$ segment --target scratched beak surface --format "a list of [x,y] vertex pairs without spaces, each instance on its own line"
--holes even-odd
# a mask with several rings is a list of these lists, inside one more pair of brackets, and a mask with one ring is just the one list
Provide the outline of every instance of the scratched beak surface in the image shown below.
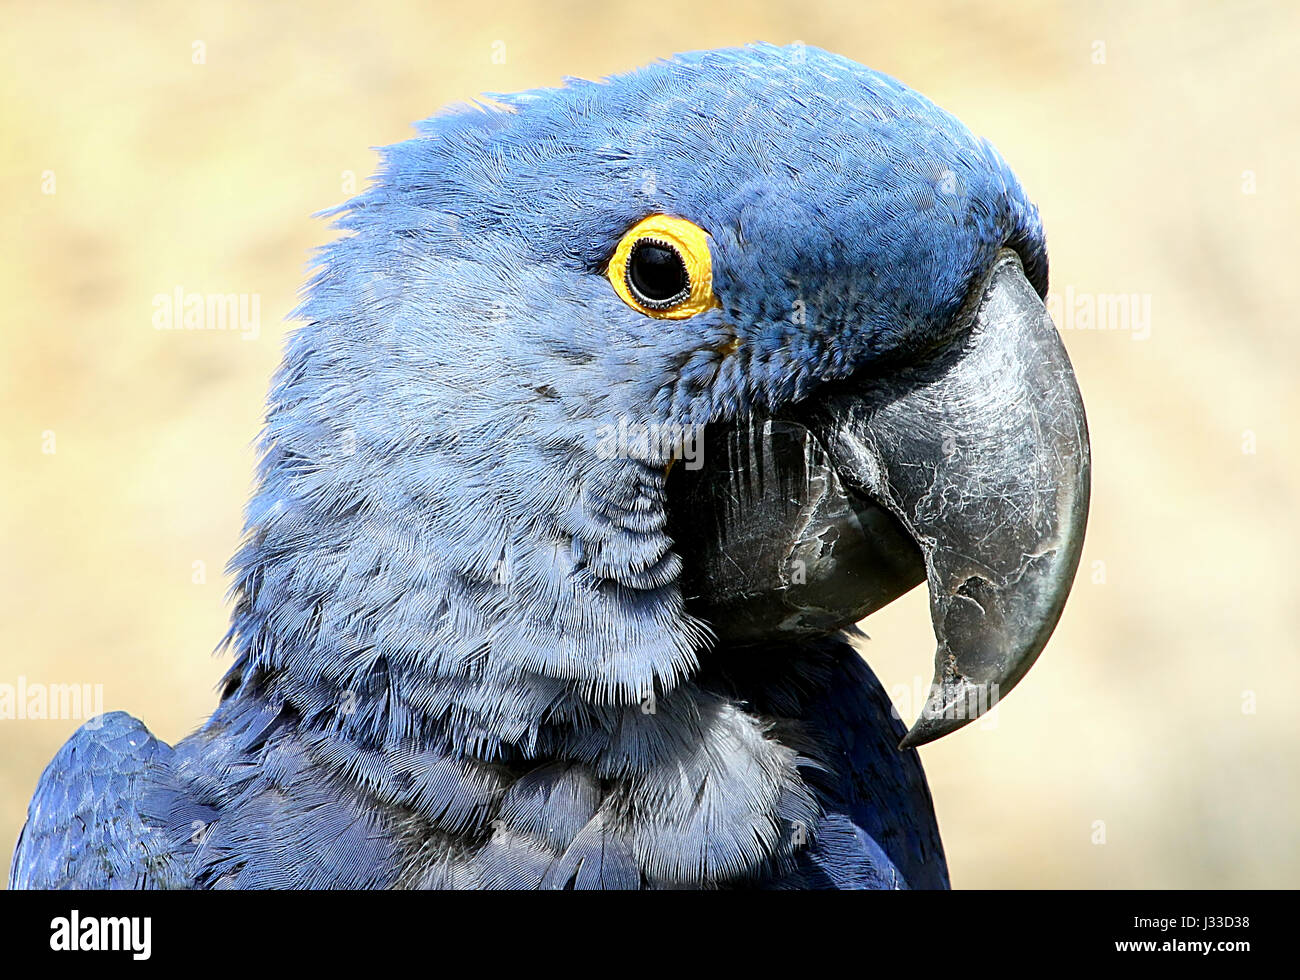
[[1020,681],[1041,652],[1059,619],[1079,562],[1088,509],[1090,468],[1086,418],[1072,368],[1057,332],[1014,253],[1004,251],[970,295],[953,341],[927,360],[843,384],[780,419],[752,421],[710,435],[702,471],[684,479],[677,531],[689,572],[688,595],[725,643],[779,642],[844,628],[926,580],[937,647],[932,694],[901,745],[918,746],[960,728],[992,707]]

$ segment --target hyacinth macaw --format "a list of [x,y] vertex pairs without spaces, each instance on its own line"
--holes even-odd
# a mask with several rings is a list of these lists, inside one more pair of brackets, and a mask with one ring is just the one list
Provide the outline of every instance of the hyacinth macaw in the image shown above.
[[[1001,156],[951,116],[893,79],[814,48],[757,46],[682,55],[624,75],[449,110],[420,125],[418,137],[388,148],[372,187],[332,213],[345,235],[324,249],[271,394],[259,478],[233,568],[237,601],[227,642],[236,655],[211,719],[172,748],[123,712],[90,721],[57,754],[39,782],[11,869],[14,887],[393,888],[947,887],[947,867],[916,746],[960,727],[1019,682],[1055,628],[1079,559],[1089,488],[1087,424],[1067,356],[1044,308],[1048,267],[1040,218]],[[931,699],[906,734],[875,676],[847,640],[855,621],[926,580],[938,646]]]

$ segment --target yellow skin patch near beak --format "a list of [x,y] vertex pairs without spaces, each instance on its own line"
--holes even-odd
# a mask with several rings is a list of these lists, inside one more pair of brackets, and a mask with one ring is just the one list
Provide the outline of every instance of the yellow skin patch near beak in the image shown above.
[[[629,306],[647,316],[664,319],[685,319],[721,305],[713,292],[712,265],[707,233],[689,220],[656,213],[638,222],[621,239],[609,263],[607,275],[617,294]],[[670,249],[680,259],[685,275],[682,297],[665,306],[650,305],[637,295],[634,275],[630,274],[629,265],[635,250],[640,244]]]

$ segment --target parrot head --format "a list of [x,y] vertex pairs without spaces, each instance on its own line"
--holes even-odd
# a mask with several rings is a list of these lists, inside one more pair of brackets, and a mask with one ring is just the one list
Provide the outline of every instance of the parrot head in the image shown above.
[[363,683],[376,664],[402,665],[412,709],[446,720],[476,751],[538,737],[538,719],[556,723],[674,689],[718,647],[779,646],[843,629],[925,580],[938,644],[933,696],[905,741],[917,745],[966,723],[1022,678],[1055,627],[1078,562],[1089,492],[1087,423],[1068,359],[1044,309],[1048,263],[1038,214],[995,149],[899,82],[816,48],[757,46],[679,56],[603,82],[579,82],[447,111],[421,125],[419,137],[389,148],[372,187],[333,214],[346,234],[324,250],[272,395],[260,488],[250,507],[235,628],[262,667],[298,677],[304,693]]

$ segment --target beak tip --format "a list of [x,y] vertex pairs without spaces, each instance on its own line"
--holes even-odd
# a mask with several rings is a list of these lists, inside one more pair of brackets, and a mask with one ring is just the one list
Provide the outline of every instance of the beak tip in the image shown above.
[[915,749],[941,738],[964,726],[975,719],[971,718],[956,720],[937,719],[931,720],[922,717],[917,720],[898,744],[899,750]]
[[897,746],[899,751],[917,748],[921,745],[925,744],[930,740],[919,736],[914,726],[899,742]]
[[913,749],[939,739],[954,732],[979,718],[997,704],[997,684],[981,684],[959,676],[936,681],[926,702],[916,720],[898,745],[900,750]]

